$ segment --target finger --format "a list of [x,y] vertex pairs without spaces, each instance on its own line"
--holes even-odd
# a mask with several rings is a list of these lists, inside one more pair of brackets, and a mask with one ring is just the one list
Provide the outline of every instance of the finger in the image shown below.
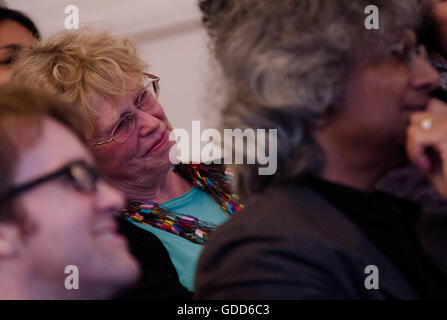
[[439,114],[443,114],[447,115],[447,104],[438,99],[433,98],[429,100],[426,111],[432,113]]
[[423,174],[428,175],[432,172],[432,167],[431,159],[424,153],[422,154],[421,154],[413,164],[414,165],[420,170]]
[[[431,151],[441,152],[439,147],[447,142],[446,134],[443,131],[439,133],[435,133],[421,129],[419,125],[412,125],[407,128],[407,137],[406,146],[408,159],[425,174],[432,169],[436,163],[433,163],[434,159],[429,151]],[[446,156],[447,154],[447,147],[446,149]]]
[[445,143],[441,145],[440,145],[437,150],[439,153],[441,161],[441,165],[442,169],[443,177],[445,180],[447,177],[447,144]]
[[407,155],[412,164],[416,166],[420,170],[425,173],[430,170],[430,160],[425,152],[426,148],[430,146],[430,142],[424,137],[424,133],[416,126],[408,127],[407,134],[407,144],[406,142]]
[[[426,132],[429,132],[433,137],[437,137],[438,139],[447,140],[447,113],[443,114],[439,113],[417,112],[410,115],[410,122],[409,126],[419,127],[421,129]],[[430,124],[430,128],[426,129],[423,128],[423,122],[428,119],[431,121]]]
[[437,118],[438,116],[432,113],[423,111],[425,112],[414,112],[410,115],[409,120],[410,118],[410,124],[420,126],[423,119],[430,119]]

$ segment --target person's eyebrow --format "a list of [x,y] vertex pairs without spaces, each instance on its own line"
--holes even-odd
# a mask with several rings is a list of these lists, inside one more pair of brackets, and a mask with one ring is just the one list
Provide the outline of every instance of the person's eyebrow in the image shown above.
[[0,49],[6,49],[19,50],[23,47],[21,45],[15,44],[8,44],[10,45],[0,46]]
[[133,102],[134,106],[135,106],[140,103],[142,98],[145,93],[146,95],[147,90],[147,86],[139,89],[138,89],[134,95],[134,99]]

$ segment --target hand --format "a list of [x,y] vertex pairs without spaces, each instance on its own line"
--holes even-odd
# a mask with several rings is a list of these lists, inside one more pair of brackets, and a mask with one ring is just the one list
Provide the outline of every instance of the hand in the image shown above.
[[[443,198],[447,199],[447,105],[440,101],[432,98],[429,103],[426,111],[413,113],[410,117],[410,124],[407,130],[407,153],[410,160],[433,184],[439,193]],[[424,121],[432,125],[424,129],[422,125]]]

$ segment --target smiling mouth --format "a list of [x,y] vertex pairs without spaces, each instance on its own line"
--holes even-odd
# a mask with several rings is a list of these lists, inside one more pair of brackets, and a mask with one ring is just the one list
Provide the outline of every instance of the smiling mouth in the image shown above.
[[111,241],[115,243],[127,244],[127,243],[122,235],[118,233],[118,228],[116,224],[114,223],[110,223],[112,224],[97,229],[93,231],[93,235],[97,240]]
[[168,130],[166,130],[159,140],[156,141],[143,155],[143,157],[149,154],[150,153],[160,150],[168,140],[169,136],[169,134]]

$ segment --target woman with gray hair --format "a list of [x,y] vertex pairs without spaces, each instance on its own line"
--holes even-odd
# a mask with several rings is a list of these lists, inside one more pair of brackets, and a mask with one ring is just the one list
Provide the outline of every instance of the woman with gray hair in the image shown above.
[[[404,149],[420,150],[421,139],[406,140],[408,127],[428,132],[427,119],[414,118],[424,111],[438,112],[440,102],[429,97],[438,84],[438,75],[427,62],[424,48],[417,43],[415,33],[419,18],[419,1],[321,0],[204,0],[200,2],[204,24],[211,38],[212,50],[222,69],[229,95],[223,110],[223,127],[228,128],[258,128],[278,130],[278,172],[272,176],[257,176],[257,166],[238,167],[239,191],[249,196],[244,214],[235,217],[214,234],[200,261],[196,281],[197,296],[201,298],[222,299],[407,299],[447,297],[447,280],[425,252],[414,229],[418,209],[409,203],[373,190],[377,180],[390,170],[410,160],[422,167],[433,159],[422,152],[413,152],[408,158]],[[365,22],[376,8],[380,13],[379,29],[368,29]],[[438,173],[426,176],[437,181],[437,187],[444,190],[446,180]]]

